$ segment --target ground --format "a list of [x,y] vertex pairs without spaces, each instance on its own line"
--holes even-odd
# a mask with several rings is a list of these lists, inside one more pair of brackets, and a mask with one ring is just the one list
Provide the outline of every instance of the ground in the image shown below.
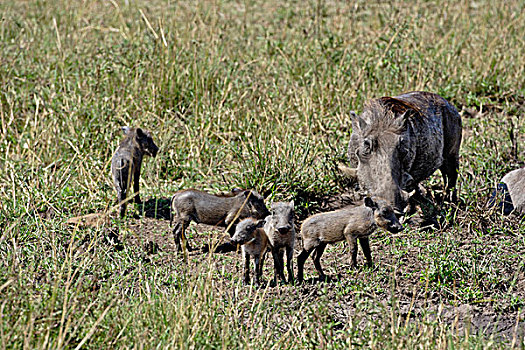
[[[500,339],[519,339],[525,335],[525,315],[521,309],[523,305],[492,299],[490,290],[469,302],[456,294],[456,288],[465,288],[456,285],[456,281],[441,288],[434,288],[437,281],[425,280],[425,273],[429,268],[429,261],[420,257],[425,254],[425,246],[438,244],[446,234],[446,229],[413,231],[394,234],[379,230],[371,237],[371,248],[375,263],[374,269],[364,267],[364,257],[360,251],[358,257],[359,268],[353,270],[348,263],[348,246],[343,242],[327,248],[321,263],[330,278],[327,282],[319,281],[310,256],[305,265],[306,282],[301,285],[273,285],[273,259],[268,252],[263,275],[266,281],[269,295],[274,295],[291,304],[304,303],[315,303],[321,294],[329,301],[330,314],[333,321],[342,325],[347,324],[356,312],[356,303],[364,299],[378,305],[394,315],[402,324],[416,320],[438,320],[447,324],[460,335],[467,333],[491,335]],[[157,209],[159,214],[155,215],[153,210],[147,210],[144,216],[129,223],[130,233],[122,243],[134,245],[143,250],[144,257],[150,264],[185,264],[180,253],[176,251],[166,211],[168,200],[164,198],[158,201]],[[220,246],[228,241],[228,236],[222,228],[193,223],[190,229],[189,240],[193,249],[189,254],[190,262],[207,259],[209,255],[207,248],[210,244]],[[479,252],[482,256],[487,247],[500,246],[503,239],[508,251],[502,253],[512,257],[512,247],[518,245],[519,237],[494,234],[480,242],[469,234],[457,232],[453,238],[456,249]],[[224,275],[231,275],[235,279],[242,279],[242,255],[238,252],[214,253],[211,261],[220,273],[214,276],[216,288],[227,289],[232,280],[224,279]],[[514,283],[499,285],[500,291],[522,301],[525,297],[525,269],[522,261],[517,271],[512,264],[508,264],[505,273],[511,274]],[[321,206],[317,209],[325,211],[338,209],[346,205],[357,205],[358,195],[352,191],[320,200]],[[302,246],[301,238],[298,234],[294,257],[294,264]],[[146,205],[152,209],[156,200],[150,199]],[[488,253],[484,258],[489,260],[498,258]],[[372,288],[360,288],[368,284],[374,284]],[[296,224],[298,233],[301,223],[300,219]],[[341,285],[345,286],[346,292],[341,293]],[[510,222],[516,223],[516,218],[509,218]],[[457,281],[469,285],[467,281]],[[160,258],[158,252],[164,252]]]

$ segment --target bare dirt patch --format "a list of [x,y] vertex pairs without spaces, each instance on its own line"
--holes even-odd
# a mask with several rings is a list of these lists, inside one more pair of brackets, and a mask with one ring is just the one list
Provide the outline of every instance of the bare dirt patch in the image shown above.
[[[314,306],[320,296],[328,300],[333,321],[342,326],[350,322],[356,311],[356,305],[365,301],[375,305],[396,317],[401,325],[416,321],[444,322],[460,333],[481,333],[509,339],[525,336],[525,314],[519,301],[525,299],[525,268],[510,261],[500,273],[513,275],[508,279],[494,284],[467,280],[465,276],[458,274],[445,281],[446,272],[439,274],[430,271],[436,268],[441,252],[432,250],[442,246],[441,241],[451,240],[446,231],[423,232],[416,230],[393,235],[380,231],[371,236],[371,247],[375,265],[374,270],[362,267],[353,271],[347,263],[348,247],[343,243],[329,247],[323,256],[322,264],[330,278],[327,282],[319,282],[311,259],[306,262],[305,269],[306,283],[297,286],[281,285],[269,287],[267,295],[280,298],[291,307],[308,303]],[[124,244],[133,245],[141,248],[146,259],[153,259],[159,251],[163,251],[163,263],[176,265],[183,264],[182,255],[177,252],[166,215],[158,216],[146,214],[146,217],[131,220],[128,226],[132,233],[125,238]],[[512,237],[486,236],[481,240],[465,230],[457,233],[452,244],[470,259],[475,260],[470,254],[487,247],[486,256],[470,263],[481,264],[487,259],[506,259],[516,253],[512,249],[513,242],[520,238]],[[206,250],[207,245],[219,245],[227,242],[227,234],[220,228],[193,223],[188,231],[188,239],[193,250],[189,253],[190,262],[208,257]],[[231,275],[234,281],[215,276],[218,288],[230,288],[232,283],[242,276],[242,256],[237,252],[229,252],[212,255],[217,268]],[[323,211],[330,210],[353,203],[355,198],[344,195],[324,200]],[[267,254],[263,277],[267,281],[273,280],[273,263],[271,254]],[[502,252],[500,245],[502,239],[507,240],[508,252]],[[296,245],[296,255],[303,244],[299,236]],[[364,266],[364,259],[359,251],[358,266]],[[470,288],[478,291],[470,297],[465,295]],[[450,256],[443,263],[453,263],[454,256]],[[504,255],[492,255],[495,250]],[[366,317],[377,317],[372,314]]]

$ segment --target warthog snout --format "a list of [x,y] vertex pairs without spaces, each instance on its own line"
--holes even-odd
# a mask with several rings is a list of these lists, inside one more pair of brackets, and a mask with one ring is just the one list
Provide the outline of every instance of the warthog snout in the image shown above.
[[230,243],[234,245],[240,245],[249,244],[254,242],[256,238],[253,236],[248,236],[244,237],[234,237],[230,239]]
[[230,239],[230,243],[235,246],[237,245],[241,245],[243,243],[241,242],[240,241],[235,238],[237,237],[233,237],[231,238]]
[[415,190],[408,192],[398,185],[398,180],[391,178],[388,179],[391,181],[385,181],[382,186],[373,192],[377,193],[377,197],[380,197],[384,199],[393,206],[394,213],[399,217],[405,215],[408,205],[410,198],[415,192]]
[[389,225],[388,224],[387,230],[392,233],[397,233],[403,231],[404,227],[403,229],[403,225],[398,222],[394,223],[393,223]]
[[268,238],[274,260],[274,282],[277,282],[277,276],[284,282],[286,281],[284,273],[284,251],[286,251],[288,276],[288,281],[293,282],[293,264],[292,260],[295,242],[295,238],[296,234],[294,224],[295,213],[294,210],[294,200],[288,202],[277,202],[271,204],[271,215],[266,218],[264,228]]
[[151,155],[154,157],[156,157],[157,153],[158,153],[159,149],[156,145],[155,148],[151,151]]
[[396,216],[395,210],[383,199],[376,198],[373,200],[367,197],[365,200],[365,205],[373,209],[375,222],[378,226],[383,228],[387,230],[392,233],[398,233],[404,229],[402,225]]
[[407,207],[411,194],[404,190],[393,181],[384,185],[376,191],[378,197],[382,197],[392,204],[395,214],[399,216],[403,216]]
[[277,227],[277,231],[281,234],[285,234],[289,232],[291,230],[292,226],[290,225],[285,225]]

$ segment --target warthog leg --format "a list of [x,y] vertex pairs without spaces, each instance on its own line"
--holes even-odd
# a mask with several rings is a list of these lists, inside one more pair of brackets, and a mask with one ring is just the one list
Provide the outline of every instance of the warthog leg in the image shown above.
[[445,200],[449,200],[453,203],[457,203],[457,193],[456,186],[458,175],[459,161],[454,157],[449,157],[451,158],[445,159],[440,169],[442,173],[444,179],[445,185]]
[[314,258],[314,265],[319,275],[320,280],[325,280],[326,276],[323,271],[320,262],[321,257],[327,245],[327,243],[320,243],[318,247],[315,250],[313,260]]
[[374,266],[373,265],[373,264],[370,247],[369,244],[369,238],[367,237],[363,237],[365,238],[359,238],[359,242],[362,248],[362,249],[367,261],[367,265],[370,267]]
[[289,283],[293,284],[294,282],[293,260],[293,249],[291,246],[287,246],[286,249],[287,261],[288,281]]
[[245,263],[244,270],[244,284],[250,284],[250,271],[249,273],[250,265],[250,255],[247,253],[245,253],[244,256]]

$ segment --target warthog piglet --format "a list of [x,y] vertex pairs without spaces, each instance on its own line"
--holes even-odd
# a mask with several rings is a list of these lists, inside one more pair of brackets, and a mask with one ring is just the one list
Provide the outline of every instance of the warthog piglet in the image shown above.
[[126,198],[133,182],[134,202],[140,204],[141,202],[139,195],[139,181],[142,162],[144,155],[148,155],[154,157],[157,155],[158,149],[149,132],[140,128],[131,128],[126,126],[122,128],[125,135],[112,158],[111,167],[111,171],[120,207],[120,217],[125,216],[126,204]]
[[244,259],[244,284],[250,284],[250,257],[254,258],[255,267],[254,265],[255,284],[259,286],[262,273],[264,260],[268,246],[268,239],[263,228],[264,224],[264,220],[259,220],[252,218],[246,218],[238,223],[234,234],[231,240],[232,243],[238,245],[242,245],[242,251]]
[[294,278],[293,265],[293,255],[296,236],[296,232],[294,224],[294,201],[289,202],[282,202],[272,203],[270,207],[270,216],[266,217],[264,228],[268,238],[274,261],[274,281],[277,282],[277,276],[279,276],[281,281],[285,282],[284,267],[284,253],[286,250],[287,262],[287,267],[289,282],[293,283]]
[[303,242],[303,249],[298,258],[298,281],[302,283],[303,275],[304,263],[312,251],[315,250],[314,257],[314,265],[321,279],[325,279],[325,275],[320,264],[320,260],[325,248],[328,243],[335,243],[346,239],[350,247],[351,266],[356,267],[357,249],[357,240],[359,240],[369,267],[373,265],[368,236],[379,226],[393,233],[401,231],[403,228],[395,215],[392,207],[385,200],[374,198],[366,197],[362,206],[347,208],[330,212],[317,214],[310,217],[303,222],[301,229],[301,234]]
[[[211,225],[223,227],[230,227],[229,232],[231,236],[235,231],[234,225],[240,220],[250,217],[261,219],[265,218],[269,213],[262,196],[253,190],[236,190],[231,193],[223,195],[215,195],[205,192],[193,189],[189,189],[175,193],[171,200],[171,207],[170,224],[174,223],[173,232],[177,249],[181,251],[181,239],[186,240],[185,232],[191,221]],[[188,242],[186,241],[186,247],[190,250]]]

